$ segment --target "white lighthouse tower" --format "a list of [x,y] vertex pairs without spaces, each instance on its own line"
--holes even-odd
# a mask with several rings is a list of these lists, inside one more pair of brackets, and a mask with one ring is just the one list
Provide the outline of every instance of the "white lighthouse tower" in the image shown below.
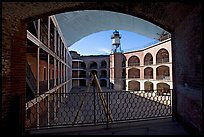
[[116,30],[115,30],[112,35],[111,37],[112,41],[112,50],[110,56],[110,88],[112,89],[119,90],[123,90],[125,85],[124,86],[123,77],[123,67],[122,63],[124,56],[122,52],[121,47],[120,41],[121,37],[118,31]]
[[112,41],[112,47],[113,45],[112,49],[112,53],[121,53],[122,52],[120,42],[121,37],[118,31],[116,30],[115,30],[112,35],[111,37]]

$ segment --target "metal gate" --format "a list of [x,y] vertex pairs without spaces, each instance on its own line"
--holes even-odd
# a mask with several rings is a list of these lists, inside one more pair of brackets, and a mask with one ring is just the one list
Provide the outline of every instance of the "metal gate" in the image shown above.
[[31,101],[27,104],[25,129],[41,128],[42,127],[51,127],[66,126],[87,125],[93,124],[94,125],[101,124],[105,124],[108,126],[112,123],[126,122],[130,121],[156,118],[167,117],[172,116],[172,91],[174,90],[169,89],[165,90],[147,91],[148,90],[140,91],[107,91],[99,92],[97,88],[91,86],[89,92],[58,93],[45,93],[37,97]]

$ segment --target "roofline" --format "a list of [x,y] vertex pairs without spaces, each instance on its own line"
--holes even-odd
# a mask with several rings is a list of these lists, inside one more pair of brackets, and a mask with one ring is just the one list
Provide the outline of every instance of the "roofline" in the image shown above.
[[159,45],[169,41],[172,39],[170,38],[169,38],[165,40],[152,45],[148,47],[142,49],[136,50],[125,52],[122,53],[124,54],[133,53],[134,52],[138,52],[146,50],[150,48],[152,48]]

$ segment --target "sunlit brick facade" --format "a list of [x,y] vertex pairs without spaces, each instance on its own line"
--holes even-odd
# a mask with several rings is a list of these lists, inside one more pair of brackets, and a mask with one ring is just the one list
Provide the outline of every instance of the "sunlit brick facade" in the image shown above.
[[171,39],[167,39],[167,40],[162,41],[147,48],[140,50],[128,52],[124,53],[124,57],[126,61],[125,67],[126,79],[126,90],[146,90],[167,89],[173,89],[172,76],[172,58],[171,43]]
[[[172,60],[171,39],[169,38],[159,42],[146,48],[129,52],[119,53],[113,53],[109,55],[82,56],[74,51],[70,51],[73,59],[72,64],[73,69],[72,74],[73,75],[72,80],[73,87],[78,87],[87,85],[90,79],[90,73],[95,70],[99,79],[101,85],[111,89],[120,90],[145,90],[145,91],[149,90],[166,89],[173,89],[172,74]],[[101,67],[102,62],[105,62],[105,68]],[[102,72],[104,72],[105,76],[106,77],[102,78],[103,75]]]

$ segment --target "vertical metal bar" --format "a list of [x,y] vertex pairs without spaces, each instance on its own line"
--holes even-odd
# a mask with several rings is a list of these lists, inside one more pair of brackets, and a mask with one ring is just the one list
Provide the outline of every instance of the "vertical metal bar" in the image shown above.
[[60,68],[60,61],[58,59],[58,81],[57,85],[60,85],[60,77],[61,79],[60,75],[61,77],[60,73],[61,69]]
[[[47,79],[48,81],[47,86],[48,90],[46,91],[49,91],[50,87],[50,66],[49,62],[50,58],[50,52],[48,52],[48,58],[47,62],[48,60],[47,69],[48,67],[47,75]],[[48,25],[47,23],[48,27],[48,47],[50,50],[50,15],[48,18]]]
[[47,118],[48,122],[47,120],[48,123],[48,127],[50,124],[50,104],[49,100],[50,94],[48,94],[47,99],[47,114],[48,120]]
[[[79,61],[77,61],[77,73],[78,79],[79,77],[80,74],[79,73]],[[78,88],[79,88],[80,84],[79,86],[80,82],[79,84],[80,80],[80,79],[77,80]]]
[[172,89],[171,92],[171,99],[172,113],[172,121],[175,121],[176,119],[176,104],[177,106],[176,101],[176,91]]
[[40,118],[39,113],[40,109],[39,108],[40,106],[38,101],[39,93],[39,67],[40,63],[39,65],[40,55],[39,56],[40,52],[40,49],[38,46],[37,51],[37,95],[36,99],[37,103],[37,110],[35,111],[37,111],[36,115],[37,113],[36,119],[37,117],[37,128],[39,125],[39,116]]
[[[57,44],[56,39],[57,41],[57,37],[56,26],[54,29],[54,52],[56,56],[56,51]],[[56,85],[56,57],[55,55],[54,58],[54,88]]]
[[57,116],[56,113],[56,106],[57,108],[56,101],[56,93],[57,92],[53,93],[53,100],[54,104],[53,102],[54,106],[53,104],[54,110],[54,120],[55,120]]
[[49,69],[50,65],[49,63],[50,57],[49,52],[47,56],[48,57],[47,62],[48,62],[47,65],[48,70],[47,71],[47,80],[48,84],[47,82],[47,88],[48,90],[47,91],[51,90],[50,89],[50,67]]
[[48,48],[50,48],[50,20],[51,20],[49,15],[48,20],[48,25],[47,23],[48,27],[48,32],[47,30],[48,34]]
[[[111,93],[108,91],[108,94],[109,96],[108,96],[108,100],[109,102],[107,102],[107,105],[109,109],[108,112],[112,111],[110,110],[110,95]],[[111,117],[110,118],[111,119]],[[110,114],[110,113],[109,113]],[[110,115],[109,116],[110,116]],[[113,120],[113,119],[112,120]]]
[[94,124],[96,124],[96,96],[95,89],[95,85],[93,85],[93,89],[94,97]]
[[[64,65],[63,72],[64,72],[63,77],[65,83],[66,81],[66,65]],[[64,95],[64,99],[66,97],[66,93],[65,95],[66,91],[66,84],[64,84],[64,89],[63,87],[64,92],[63,90]],[[64,56],[65,56],[65,55],[64,54]]]
[[[109,127],[109,118],[110,118],[108,114],[109,110],[108,105],[108,100],[109,102],[108,97],[108,92],[106,92],[106,103],[107,101],[106,107],[106,111],[107,109],[106,114],[106,115],[107,120],[106,125],[107,130]],[[105,92],[104,91],[104,93],[105,93]]]

